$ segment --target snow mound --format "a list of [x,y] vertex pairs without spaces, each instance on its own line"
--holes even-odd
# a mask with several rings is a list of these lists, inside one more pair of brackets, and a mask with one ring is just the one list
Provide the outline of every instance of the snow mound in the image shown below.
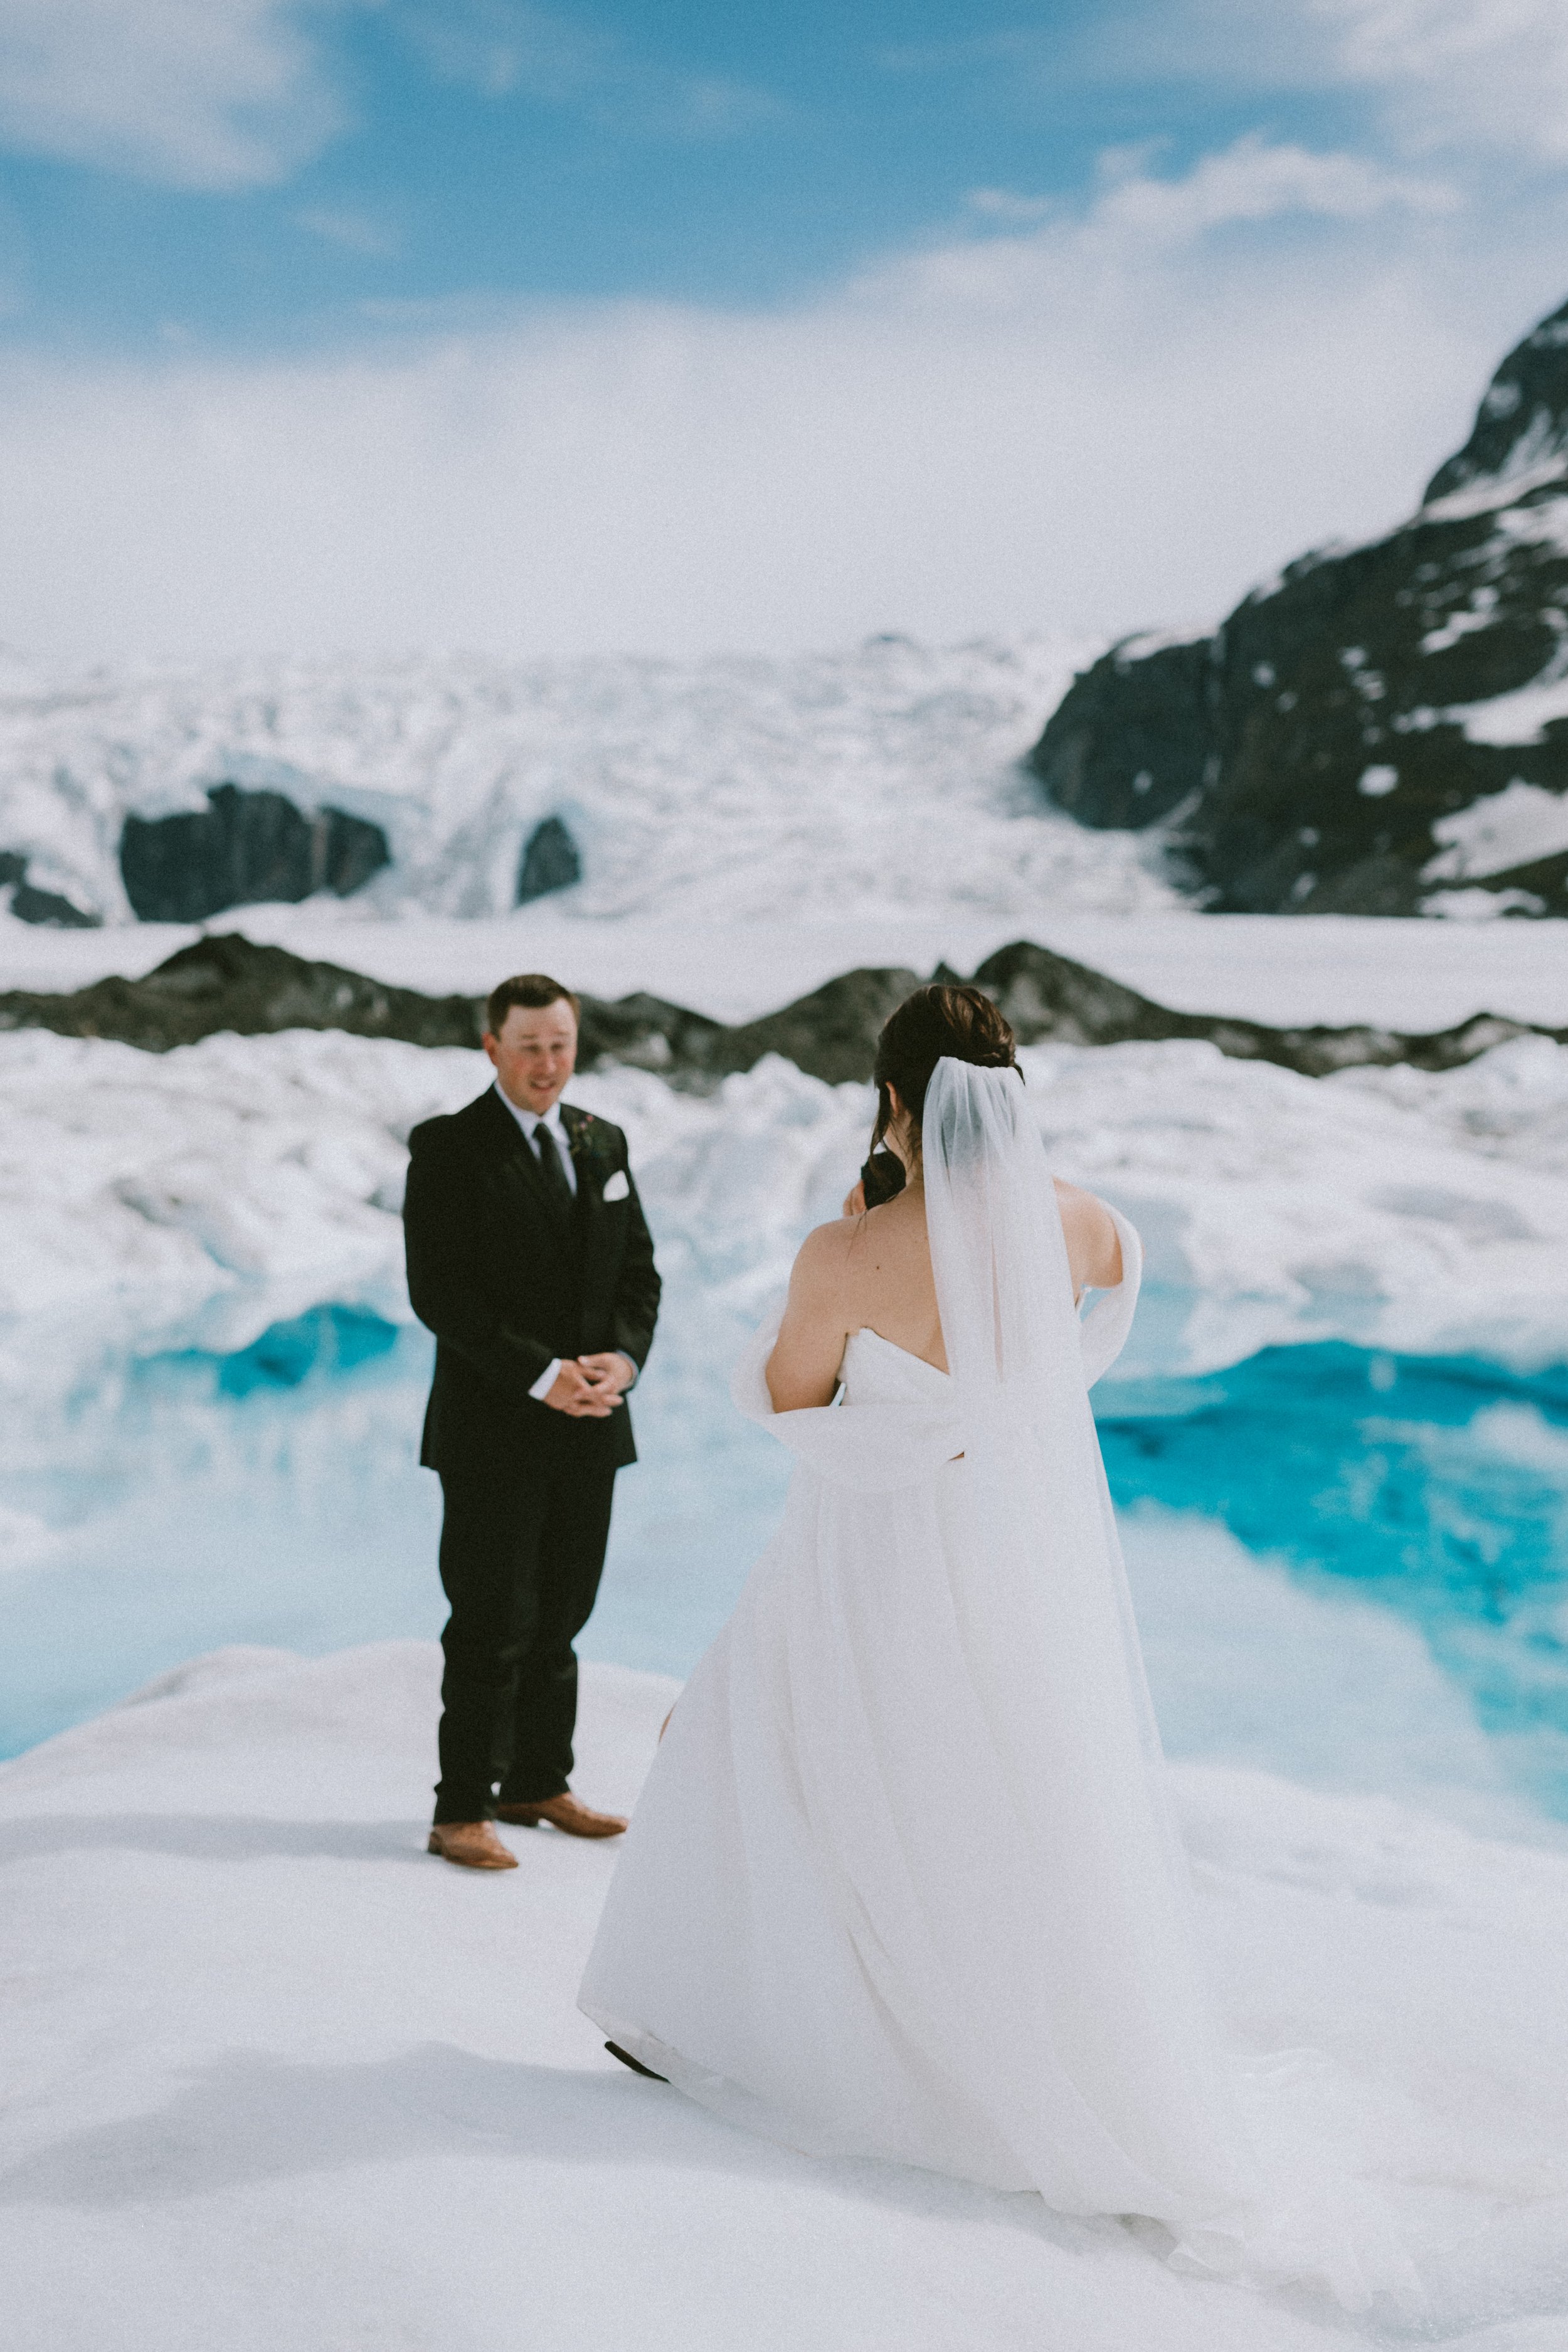
[[[1561,1360],[1568,1325],[1568,1048],[1522,1038],[1449,1074],[1359,1069],[1318,1081],[1187,1042],[1026,1051],[1022,1059],[1056,1168],[1125,1206],[1145,1235],[1150,1289],[1129,1370],[1206,1370],[1277,1342],[1336,1337],[1415,1352],[1491,1350],[1518,1362]],[[331,1301],[406,1320],[399,1215],[406,1139],[413,1123],[470,1099],[490,1077],[482,1055],[320,1033],[214,1038],[157,1056],[108,1042],[21,1031],[0,1036],[0,1389],[19,1411],[107,1347],[243,1349],[269,1325]],[[834,1214],[864,1152],[873,1108],[869,1088],[826,1086],[773,1056],[703,1098],[679,1093],[647,1072],[616,1070],[574,1080],[573,1098],[626,1127],[670,1292],[671,1339],[687,1313],[693,1349],[733,1342],[778,1289],[803,1229]]]
[[131,918],[118,859],[124,818],[205,811],[208,788],[226,782],[285,794],[300,810],[337,809],[383,827],[394,861],[353,902],[371,909],[493,917],[513,908],[527,840],[550,817],[563,823],[584,865],[570,901],[585,914],[619,917],[653,910],[678,921],[840,911],[872,918],[926,908],[1024,918],[1047,902],[1126,909],[1178,903],[1149,849],[1127,836],[1086,834],[1023,783],[1016,766],[1083,649],[1028,639],[932,650],[893,637],[842,654],[775,660],[723,656],[689,665],[628,657],[511,666],[468,656],[390,663],[279,661],[18,683],[0,696],[0,847],[27,857],[29,881],[122,923]]
[[[1435,2339],[1484,2352],[1545,2352],[1567,2326],[1560,2120],[1568,2094],[1568,2033],[1555,1986],[1568,1921],[1568,1856],[1484,1842],[1385,1800],[1325,1797],[1250,1772],[1184,1767],[1176,1779],[1196,1874],[1199,1921],[1228,2030],[1242,2048],[1316,2047],[1319,2095],[1408,2229],[1430,2299],[1416,2318],[1355,2324],[1303,2296],[1263,2296],[1176,2275],[1119,2224],[1060,2221],[1037,2204],[886,2165],[816,2162],[741,2133],[614,2065],[574,2000],[615,1853],[544,1832],[511,1834],[521,1867],[500,1879],[459,1874],[423,1853],[440,1654],[405,1642],[304,1662],[277,1650],[220,1654],[0,1770],[0,1967],[15,1991],[8,2104],[0,2116],[0,2235],[10,2352],[340,2352],[372,2344],[430,2352],[526,2343],[539,2351],[971,2352],[1038,2343],[1100,2352],[1302,2352],[1336,2344]],[[602,1802],[633,1803],[674,1684],[593,1665],[584,1671],[581,1786]]]

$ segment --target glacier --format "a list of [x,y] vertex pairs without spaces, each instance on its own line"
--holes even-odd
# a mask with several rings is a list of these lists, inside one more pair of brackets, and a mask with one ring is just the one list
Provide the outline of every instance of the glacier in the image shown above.
[[922,908],[1021,918],[1047,903],[1128,909],[1180,904],[1153,842],[1093,835],[1044,804],[1017,765],[1087,647],[1030,637],[933,649],[897,637],[791,660],[722,656],[688,664],[628,656],[516,664],[458,655],[393,661],[279,659],[142,671],[36,676],[14,661],[0,677],[0,848],[26,859],[28,881],[121,926],[132,919],[118,857],[124,821],[203,812],[215,786],[280,793],[304,813],[331,808],[383,828],[393,862],[357,893],[353,905],[383,917],[410,908],[472,919],[512,909],[526,841],[549,818],[565,826],[584,865],[571,900],[595,919],[658,912],[668,921],[842,914],[894,919]]

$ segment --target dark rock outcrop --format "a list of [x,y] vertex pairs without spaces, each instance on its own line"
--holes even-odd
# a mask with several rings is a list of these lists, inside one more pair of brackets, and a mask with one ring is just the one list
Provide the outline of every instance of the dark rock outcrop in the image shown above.
[[1468,1063],[1492,1046],[1523,1034],[1542,1034],[1568,1045],[1568,1033],[1482,1013],[1447,1032],[1410,1034],[1368,1026],[1281,1029],[1236,1017],[1185,1013],[1158,1004],[1122,984],[1030,942],[1022,941],[1000,950],[977,968],[973,981],[994,998],[1012,1024],[1022,1045],[1047,1042],[1095,1046],[1142,1040],[1196,1039],[1212,1044],[1229,1058],[1262,1060],[1316,1077],[1343,1067],[1405,1064],[1427,1070],[1443,1070]]
[[515,903],[519,906],[573,886],[582,877],[582,860],[578,846],[564,821],[556,815],[549,815],[534,827],[525,846],[517,880]]
[[649,1069],[670,1077],[709,1069],[714,1045],[728,1034],[722,1025],[708,1017],[640,992],[612,1002],[582,996],[578,1058],[584,1068],[601,1061]]
[[38,888],[28,881],[28,859],[16,852],[0,851],[0,889],[10,887],[10,912],[21,920],[38,925],[58,928],[96,928],[102,922],[100,915],[79,908],[64,896]]
[[[175,953],[142,980],[110,977],[68,995],[16,991],[0,995],[0,1031],[38,1026],[64,1034],[110,1038],[154,1052],[167,1050],[222,1032],[250,1036],[301,1028],[395,1039],[426,1046],[479,1046],[484,1028],[484,998],[453,995],[437,999],[234,934],[207,935]],[[712,1040],[724,1034],[721,1024],[647,994],[637,994],[612,1003],[584,997],[580,1055],[585,1067],[603,1058],[673,1073],[704,1069]]]
[[328,963],[305,961],[280,948],[258,945],[237,934],[198,939],[138,981],[111,976],[68,995],[16,992],[0,994],[0,1030],[38,1026],[67,1035],[104,1037],[160,1052],[224,1031],[249,1036],[300,1027],[400,1039],[426,1045],[478,1045],[482,1029],[482,1003],[458,995],[438,999],[388,985]]
[[1133,638],[1077,678],[1029,757],[1050,799],[1089,825],[1138,826],[1179,810],[1176,847],[1213,909],[1413,914],[1433,889],[1459,886],[1524,894],[1519,911],[1568,915],[1568,846],[1516,861],[1445,837],[1435,827],[1518,781],[1555,795],[1568,794],[1568,717],[1490,724],[1471,707],[1568,675],[1568,304],[1504,360],[1484,398],[1470,441],[1436,474],[1414,519],[1369,546],[1308,555],[1243,601],[1213,637],[1179,645]]
[[921,982],[919,974],[903,968],[861,968],[836,979],[776,1013],[721,1033],[710,1051],[707,1067],[719,1074],[748,1069],[770,1052],[779,1054],[806,1072],[832,1083],[869,1078],[877,1038],[887,1017]]
[[1150,636],[1126,640],[1077,678],[1029,759],[1056,804],[1084,824],[1099,828],[1138,829],[1163,818],[1203,787],[1213,750],[1210,709],[1211,640],[1203,638],[1170,643]]
[[[39,1026],[66,1035],[107,1037],[159,1052],[220,1032],[258,1035],[293,1028],[342,1031],[433,1046],[477,1046],[483,1030],[483,1000],[457,995],[435,999],[230,934],[199,940],[141,980],[108,979],[68,996],[18,992],[0,995],[0,1031]],[[1049,950],[1022,940],[989,958],[973,976],[1007,1014],[1022,1041],[1097,1045],[1140,1040],[1202,1038],[1234,1058],[1262,1059],[1313,1076],[1347,1066],[1405,1062],[1433,1071],[1453,1067],[1514,1036],[1539,1034],[1568,1045],[1568,1033],[1482,1014],[1449,1031],[1415,1036],[1370,1027],[1283,1030],[1238,1019],[1177,1013]],[[908,969],[874,967],[846,974],[772,1015],[732,1028],[647,994],[582,1002],[581,1061],[651,1068],[679,1085],[703,1089],[776,1052],[829,1083],[869,1078],[881,1023],[919,981]]]
[[275,901],[298,902],[325,888],[348,897],[391,861],[386,837],[378,824],[326,806],[307,815],[281,793],[222,783],[207,791],[208,809],[154,819],[127,816],[119,849],[121,875],[132,909],[141,920],[201,921],[239,905]]

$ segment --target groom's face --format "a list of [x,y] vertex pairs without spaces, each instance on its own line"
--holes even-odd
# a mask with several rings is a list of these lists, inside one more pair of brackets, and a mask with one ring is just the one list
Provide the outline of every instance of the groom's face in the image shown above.
[[509,1007],[500,1034],[486,1033],[483,1043],[503,1092],[518,1108],[542,1115],[551,1110],[573,1074],[577,1048],[577,1025],[570,1004],[560,999],[544,1008]]

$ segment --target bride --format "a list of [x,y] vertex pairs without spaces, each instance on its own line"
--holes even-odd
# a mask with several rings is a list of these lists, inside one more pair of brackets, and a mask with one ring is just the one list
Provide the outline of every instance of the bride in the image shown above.
[[1116,1211],[1051,1177],[1004,1018],[977,989],[931,985],[895,1012],[879,1041],[877,1129],[908,1173],[894,1200],[814,1232],[800,1249],[783,1317],[758,1336],[737,1377],[737,1401],[798,1457],[782,1525],[677,1706],[636,1813],[579,1997],[620,2054],[732,2121],[814,2154],[885,2158],[1041,2198],[1071,2215],[1141,2216],[1164,2226],[1191,2266],[1234,2271],[1257,2231],[1258,2187],[1230,2064],[1214,2039],[1189,1925],[1186,1864],[1173,1818],[1087,1391],[1125,1339],[1140,1277],[1138,1236]]

